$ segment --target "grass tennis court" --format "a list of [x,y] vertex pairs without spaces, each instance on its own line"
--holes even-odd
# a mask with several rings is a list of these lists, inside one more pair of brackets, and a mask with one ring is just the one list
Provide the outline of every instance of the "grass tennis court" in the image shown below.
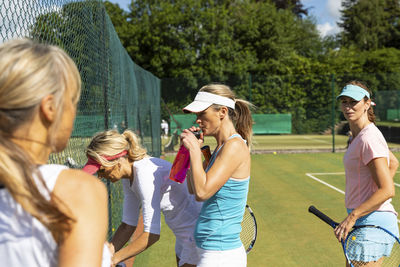
[[[339,189],[344,191],[344,169],[342,163],[343,153],[279,154],[260,154],[252,155],[252,167],[250,187],[248,202],[256,214],[258,226],[258,237],[254,248],[248,256],[248,267],[267,266],[344,266],[344,256],[339,244],[335,238],[332,229],[307,211],[310,205],[314,205],[337,221],[343,220],[346,214],[344,207],[344,195],[328,186],[309,177],[307,173]],[[160,241],[143,253],[136,257],[135,266],[159,267],[164,266],[176,266],[174,252],[174,236],[167,226],[163,223]],[[400,187],[396,187],[397,196],[393,200],[394,207],[400,212]],[[395,176],[395,182],[400,184],[400,173]],[[400,158],[400,153],[395,153],[396,157]],[[173,156],[168,156],[168,160],[173,160]]]
[[[312,149],[319,150],[325,150],[327,153],[332,151],[332,135],[253,135],[253,144],[252,153],[260,153],[277,151],[278,153],[281,151],[286,153],[291,151],[312,150]],[[348,137],[344,135],[335,135],[335,149],[338,151],[346,149]],[[212,150],[216,144],[214,138],[210,137],[205,137],[205,144],[210,146]],[[400,144],[388,143],[388,146],[393,149],[400,149]],[[163,147],[167,143],[168,139],[162,139],[162,143]],[[176,144],[173,150],[177,151],[180,147]]]

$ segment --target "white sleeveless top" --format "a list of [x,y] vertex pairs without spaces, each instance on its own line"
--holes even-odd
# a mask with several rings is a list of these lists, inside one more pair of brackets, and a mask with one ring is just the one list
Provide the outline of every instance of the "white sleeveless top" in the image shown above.
[[[24,210],[19,203],[16,203],[6,188],[0,189],[0,264],[3,266],[23,266],[36,267],[58,266],[58,250],[57,245],[50,231],[39,221]],[[39,169],[49,191],[53,191],[55,185],[58,177],[62,170],[68,169],[62,165],[41,165]],[[104,245],[102,267],[109,267],[111,264],[111,256],[108,248]],[[45,197],[49,199],[50,195],[42,188],[41,192]]]

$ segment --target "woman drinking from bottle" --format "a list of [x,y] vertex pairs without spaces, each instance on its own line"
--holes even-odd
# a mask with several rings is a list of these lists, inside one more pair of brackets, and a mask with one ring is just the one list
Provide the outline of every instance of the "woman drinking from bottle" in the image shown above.
[[[123,211],[122,222],[112,239],[111,244],[115,251],[112,261],[116,264],[140,253],[159,240],[161,223],[161,212],[163,212],[166,222],[176,237],[175,249],[178,266],[196,266],[198,258],[193,236],[194,227],[202,204],[196,201],[193,196],[188,193],[186,182],[179,184],[169,179],[171,163],[162,159],[149,156],[144,148],[140,145],[138,137],[131,131],[127,130],[121,135],[114,129],[96,134],[87,148],[88,162],[82,170],[92,174],[97,172],[99,176],[114,182],[121,180],[124,192]],[[125,247],[124,246],[135,231],[138,221],[140,209],[142,210],[144,230],[137,238]]]
[[188,178],[191,188],[197,199],[204,202],[195,228],[195,239],[200,259],[198,266],[204,267],[211,266],[244,267],[247,261],[246,253],[240,239],[241,223],[246,204],[250,177],[250,150],[252,131],[252,119],[250,109],[251,104],[245,100],[237,99],[228,86],[221,84],[211,84],[201,88],[193,102],[184,108],[184,112],[191,112],[196,114],[197,118],[196,122],[202,131],[202,137],[211,136],[215,138],[217,145],[206,169],[203,168],[200,148],[203,142],[201,137],[199,141],[190,131],[200,130],[194,127],[185,130],[181,135],[181,140],[190,153],[191,174]]

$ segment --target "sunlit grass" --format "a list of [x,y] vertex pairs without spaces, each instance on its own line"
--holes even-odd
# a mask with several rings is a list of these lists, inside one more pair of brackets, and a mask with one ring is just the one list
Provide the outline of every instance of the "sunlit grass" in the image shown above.
[[[345,183],[344,175],[339,173],[344,171],[342,163],[343,153],[310,153],[306,154],[260,154],[252,156],[252,163],[251,178],[248,203],[252,208],[257,218],[258,228],[258,237],[254,248],[248,255],[248,267],[269,266],[276,266],[283,267],[296,266],[300,267],[309,266],[344,266],[344,257],[340,245],[334,237],[332,229],[307,211],[310,205],[314,205],[336,220],[342,220],[346,215],[344,204],[344,195],[330,188],[307,177],[305,173],[325,173],[340,172],[335,175],[325,175],[318,177],[344,190]],[[163,266],[175,266],[174,246],[175,238],[163,221],[160,241],[136,258],[136,266],[158,267]],[[396,210],[400,211],[400,202],[399,191],[393,201]],[[400,174],[396,174],[395,180],[400,182]],[[173,156],[166,156],[167,160],[173,161]],[[400,153],[394,153],[399,158]]]

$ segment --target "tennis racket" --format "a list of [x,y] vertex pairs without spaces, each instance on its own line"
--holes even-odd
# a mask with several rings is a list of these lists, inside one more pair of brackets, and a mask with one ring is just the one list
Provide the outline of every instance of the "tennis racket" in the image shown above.
[[257,236],[257,225],[255,216],[249,205],[246,205],[245,211],[241,225],[242,229],[242,230],[240,234],[240,238],[246,251],[246,254],[250,252],[254,246]]
[[[372,225],[363,225],[361,226],[354,226],[352,232],[351,230],[345,240],[341,242],[346,259],[348,263],[351,267],[368,266],[400,266],[400,240],[389,231],[381,227]],[[308,210],[330,226],[335,229],[339,224],[313,206],[310,206]]]

